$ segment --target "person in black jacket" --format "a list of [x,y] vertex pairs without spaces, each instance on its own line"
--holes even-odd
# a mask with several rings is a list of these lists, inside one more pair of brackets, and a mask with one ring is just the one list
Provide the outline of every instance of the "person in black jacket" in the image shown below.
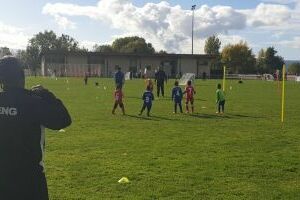
[[47,185],[44,170],[43,160],[45,140],[45,128],[59,130],[68,126],[71,124],[71,118],[67,110],[61,101],[55,97],[52,93],[40,86],[35,87],[31,90],[24,89],[25,83],[24,71],[21,67],[19,60],[13,57],[5,57],[0,60],[0,83],[2,90],[0,93],[0,199],[7,200],[48,200],[48,194]]
[[165,72],[163,71],[161,67],[159,67],[159,69],[155,74],[155,81],[157,85],[157,97],[161,96],[160,95],[160,90],[163,98],[164,96],[164,82],[167,81],[167,77]]

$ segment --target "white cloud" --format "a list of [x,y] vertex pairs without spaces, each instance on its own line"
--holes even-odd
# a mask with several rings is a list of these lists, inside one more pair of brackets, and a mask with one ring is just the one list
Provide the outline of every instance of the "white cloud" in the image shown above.
[[[182,52],[184,47],[191,41],[191,26],[192,12],[189,10],[185,10],[178,6],[172,6],[167,2],[163,1],[159,3],[148,3],[141,7],[134,6],[129,0],[100,0],[96,6],[81,6],[73,4],[65,4],[61,3],[51,4],[49,3],[44,6],[43,13],[50,15],[56,18],[61,17],[83,16],[109,24],[111,27],[123,30],[126,35],[137,35],[147,38],[158,49],[166,49],[171,52]],[[236,11],[232,7],[221,6],[209,7],[204,5],[195,11],[195,40],[199,40],[211,35],[219,33],[227,33],[231,30],[238,30],[243,29],[246,25],[246,18],[243,14]]]
[[74,29],[76,28],[76,24],[73,22],[69,20],[65,17],[57,15],[54,16],[56,22],[59,26],[60,27],[63,29]]
[[292,48],[296,49],[300,49],[300,37],[298,36],[296,37],[295,37],[290,40],[285,40],[278,42],[278,44],[283,46]]
[[255,9],[247,10],[241,10],[239,11],[243,13],[248,16],[247,17],[248,25],[256,27],[265,26],[278,26],[283,24],[288,21],[291,17],[291,12],[290,8],[284,5],[267,4],[261,3]]
[[229,44],[236,44],[242,41],[246,41],[246,39],[238,35],[220,35],[218,36],[219,38],[222,42],[222,47],[220,48],[224,48],[223,47]]
[[274,3],[281,4],[288,4],[292,3],[299,2],[299,0],[263,0],[262,2]]
[[[123,31],[124,35],[137,35],[145,38],[154,45],[157,50],[164,49],[170,52],[190,52],[191,34],[191,27],[192,11],[183,9],[181,6],[171,6],[166,0],[159,3],[148,3],[141,7],[133,5],[132,0],[101,0],[94,6],[82,6],[74,4],[56,3],[49,3],[45,5],[42,12],[47,15],[53,16],[60,26],[66,28],[75,28],[75,23],[69,21],[68,17],[80,16],[85,17],[105,23],[113,28]],[[211,7],[204,5],[195,10],[195,39],[198,43],[195,42],[195,49],[203,49],[203,39],[213,34],[223,35],[222,39],[226,43],[227,40],[236,40],[239,36],[225,36],[232,31],[239,30],[243,30],[247,27],[251,27],[255,29],[262,28],[269,29],[283,27],[287,30],[288,25],[282,26],[285,24],[291,25],[292,21],[298,21],[297,9],[293,10],[287,6],[284,5],[260,3],[255,9],[239,10],[226,6],[217,6]],[[279,1],[282,3],[288,1]]]
[[5,24],[2,22],[0,22],[0,46],[3,47],[5,46],[10,48],[13,49],[22,49],[26,48],[28,40],[29,40],[29,36],[24,33],[23,30],[23,29],[13,26]]
[[81,41],[79,45],[84,48],[89,49],[87,50],[92,50],[95,44],[97,44],[97,42],[90,41],[84,40],[86,41]]

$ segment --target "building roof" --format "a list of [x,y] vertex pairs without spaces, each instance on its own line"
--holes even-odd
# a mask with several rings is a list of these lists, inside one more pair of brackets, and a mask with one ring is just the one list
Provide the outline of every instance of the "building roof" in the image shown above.
[[216,57],[217,56],[205,54],[172,54],[174,53],[168,54],[157,54],[159,53],[153,54],[133,53],[107,53],[95,52],[75,51],[67,51],[69,52],[63,51],[49,51],[42,54],[43,55],[56,55],[73,56],[71,55],[78,56],[122,56],[141,57],[172,57],[191,58],[202,58],[212,59]]

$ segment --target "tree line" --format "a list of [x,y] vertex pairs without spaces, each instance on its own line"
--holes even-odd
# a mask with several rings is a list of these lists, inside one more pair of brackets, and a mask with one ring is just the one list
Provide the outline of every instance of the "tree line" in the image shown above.
[[[212,63],[211,66],[212,73],[220,74],[224,65],[229,69],[230,73],[274,73],[276,69],[280,69],[284,63],[284,58],[278,55],[274,47],[269,47],[265,49],[261,49],[256,57],[246,42],[242,41],[236,44],[232,44],[226,45],[221,51],[221,40],[216,36],[214,35],[207,38],[205,42],[204,52],[209,55],[213,55],[215,58]],[[79,42],[71,36],[64,34],[58,36],[52,31],[43,31],[45,32],[40,32],[32,37],[28,42],[28,44],[25,50],[18,50],[15,54],[21,61],[24,67],[33,69],[34,70],[40,68],[41,58],[42,54],[48,51],[57,51],[66,52],[70,51],[87,52],[87,49],[80,47]],[[137,36],[133,36],[131,37],[126,37],[115,39],[111,45],[94,45],[93,50],[95,52],[108,53],[130,53],[153,54],[167,54],[165,50],[156,51],[151,43],[147,43],[145,39]],[[300,73],[300,63],[294,63],[289,68],[289,72],[294,74],[296,73]],[[11,55],[12,53],[8,47],[0,47],[0,57],[7,55]]]
[[[252,50],[245,41],[241,41],[236,44],[228,44],[220,51],[221,46],[221,42],[217,36],[213,35],[206,40],[204,50],[206,54],[213,55],[216,57],[212,63],[211,70],[222,71],[222,66],[226,66],[229,70],[230,73],[243,74],[247,74],[251,73],[256,74],[269,73],[273,74],[277,69],[281,70],[284,63],[284,58],[276,54],[279,52],[277,52],[274,47],[268,47],[265,49],[261,49],[256,57],[252,51]],[[289,67],[290,73],[295,73],[298,69],[299,63]]]

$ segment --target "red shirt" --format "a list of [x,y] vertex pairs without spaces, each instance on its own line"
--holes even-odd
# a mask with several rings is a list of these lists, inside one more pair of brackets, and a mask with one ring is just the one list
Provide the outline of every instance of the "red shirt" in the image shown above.
[[116,90],[114,94],[115,100],[115,101],[122,102],[123,96],[124,96],[122,91],[120,90]]
[[194,94],[196,93],[193,87],[194,86],[188,86],[185,88],[186,98],[189,99],[193,99]]

